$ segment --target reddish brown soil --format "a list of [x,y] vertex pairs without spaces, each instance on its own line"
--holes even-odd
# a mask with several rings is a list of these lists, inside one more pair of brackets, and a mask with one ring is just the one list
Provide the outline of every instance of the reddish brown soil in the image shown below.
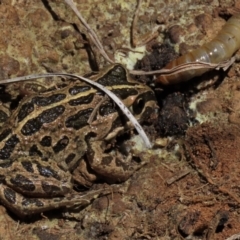
[[[196,123],[187,130],[185,137],[174,138],[170,141],[162,138],[163,146],[145,153],[148,164],[135,173],[130,180],[120,185],[122,192],[102,197],[94,201],[94,203],[80,212],[63,214],[62,210],[44,214],[37,218],[22,221],[0,206],[0,239],[121,239],[172,239],[192,239],[221,240],[226,239],[240,232],[240,191],[239,187],[240,173],[240,89],[238,81],[240,75],[239,63],[235,62],[228,73],[214,73],[215,78],[222,77],[221,81],[211,84],[215,81],[208,81],[198,93],[192,95],[192,102],[198,99],[197,110],[207,119],[202,124]],[[47,71],[65,71],[82,74],[90,71],[88,56],[85,50],[85,41],[71,23],[77,22],[72,13],[61,0],[49,1],[2,0],[0,6],[0,23],[1,27],[0,46],[0,79]],[[227,17],[236,12],[240,5],[240,1],[197,1],[160,0],[158,1],[143,1],[138,26],[144,32],[151,28],[151,23],[164,24],[158,40],[162,40],[164,29],[170,29],[169,39],[178,44],[180,53],[188,51],[191,47],[200,45],[212,38],[225,22],[221,16]],[[98,33],[110,56],[121,47],[129,48],[130,38],[129,31],[137,2],[133,1],[129,6],[117,4],[104,8],[105,2],[100,0],[90,1],[75,0],[83,11],[85,18]],[[5,90],[13,96],[26,93],[26,87],[20,84],[10,84]],[[31,85],[28,95],[37,88],[44,87],[46,83],[39,82]],[[98,58],[100,67],[106,63]],[[48,80],[47,85],[55,84]],[[80,26],[80,31],[84,31]]]

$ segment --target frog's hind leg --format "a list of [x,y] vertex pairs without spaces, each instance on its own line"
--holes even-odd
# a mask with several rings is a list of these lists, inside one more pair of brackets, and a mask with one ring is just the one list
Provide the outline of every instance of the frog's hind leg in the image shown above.
[[101,195],[106,195],[112,192],[111,188],[102,189],[89,191],[83,194],[77,193],[69,195],[64,197],[46,198],[31,198],[25,197],[21,194],[18,193],[12,189],[3,184],[0,184],[0,200],[4,206],[6,206],[8,209],[21,218],[35,214],[38,214],[47,211],[63,207],[69,209],[74,208],[81,209],[92,203],[94,199],[98,198]]
[[4,164],[0,164],[0,170],[1,182],[17,192],[21,193],[25,196],[38,197],[47,197],[64,196],[68,193],[72,191],[72,177],[70,173],[59,168],[56,162],[52,160],[43,161],[38,157],[33,156],[29,157],[25,156],[18,159],[14,161],[9,163],[8,165]]

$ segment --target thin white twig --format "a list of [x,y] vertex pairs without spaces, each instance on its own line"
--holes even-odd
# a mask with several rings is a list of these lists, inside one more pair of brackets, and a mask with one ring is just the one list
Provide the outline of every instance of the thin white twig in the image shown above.
[[97,36],[97,35],[91,28],[82,16],[75,5],[72,0],[65,0],[65,1],[71,8],[77,16],[87,31],[91,39],[94,43],[95,44],[99,51],[106,60],[111,63],[114,63],[114,61],[110,59],[106,52],[105,51],[103,46]]
[[186,71],[190,70],[203,69],[207,68],[210,69],[215,69],[217,70],[222,69],[225,71],[233,64],[236,59],[237,58],[233,57],[232,58],[226,61],[219,63],[215,63],[197,62],[191,62],[179,65],[170,69],[164,69],[153,71],[149,71],[131,70],[129,72],[134,75],[150,75],[161,74],[170,75],[175,74]]
[[138,0],[137,5],[134,16],[132,24],[131,33],[132,45],[135,49],[135,47],[139,47],[145,45],[153,39],[158,37],[159,33],[160,26],[156,26],[151,29],[151,31],[144,34],[139,37],[137,37],[137,32],[136,28],[139,16],[140,8],[142,4],[142,0]]
[[225,240],[240,240],[240,233],[233,235],[230,237]]
[[84,77],[73,74],[63,73],[46,73],[44,74],[36,74],[19,77],[10,79],[0,80],[1,85],[2,84],[11,83],[21,81],[33,80],[34,79],[50,77],[58,76],[63,77],[67,77],[76,78],[86,82],[100,89],[108,95],[119,107],[124,113],[131,122],[143,140],[147,148],[151,148],[153,146],[152,145],[146,134],[141,126],[136,119],[128,109],[118,97],[112,92],[100,84],[89,79]]

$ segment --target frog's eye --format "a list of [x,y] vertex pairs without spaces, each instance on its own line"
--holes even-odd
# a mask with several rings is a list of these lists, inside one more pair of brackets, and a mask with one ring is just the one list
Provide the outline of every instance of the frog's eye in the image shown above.
[[133,113],[137,115],[141,113],[145,105],[145,100],[143,98],[139,98],[133,103],[132,110],[133,108]]

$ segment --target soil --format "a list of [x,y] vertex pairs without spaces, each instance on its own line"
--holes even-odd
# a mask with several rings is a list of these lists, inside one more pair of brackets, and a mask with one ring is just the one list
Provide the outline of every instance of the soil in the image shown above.
[[[212,71],[190,82],[155,90],[163,110],[158,121],[165,121],[163,130],[157,125],[156,130],[147,129],[155,140],[155,147],[140,154],[148,162],[127,181],[119,185],[122,191],[98,198],[90,205],[79,212],[65,212],[59,209],[25,220],[20,219],[0,205],[0,239],[83,239],[191,239],[240,239],[240,191],[238,183],[240,176],[240,116],[240,101],[239,64],[236,60],[228,71]],[[79,21],[63,0],[46,1],[2,0],[0,4],[0,23],[1,27],[0,44],[0,78],[3,79],[35,73],[54,72],[66,72],[84,75],[107,64],[96,49]],[[183,1],[173,0],[142,1],[137,25],[139,37],[152,29],[153,25],[159,25],[159,36],[146,44],[146,49],[150,50],[156,43],[160,44],[171,43],[178,54],[183,54],[213,38],[231,15],[239,12],[240,1],[236,0],[213,1],[209,0],[202,1],[194,0]],[[111,59],[120,51],[126,59],[130,55],[131,39],[130,30],[138,1],[111,1],[111,5],[101,0],[75,0],[77,7],[91,27],[97,33]],[[42,79],[36,82],[9,84],[4,87],[3,107],[9,106],[13,100],[26,95],[41,91],[47,85],[54,88],[56,81]],[[168,53],[173,56],[172,50]]]

